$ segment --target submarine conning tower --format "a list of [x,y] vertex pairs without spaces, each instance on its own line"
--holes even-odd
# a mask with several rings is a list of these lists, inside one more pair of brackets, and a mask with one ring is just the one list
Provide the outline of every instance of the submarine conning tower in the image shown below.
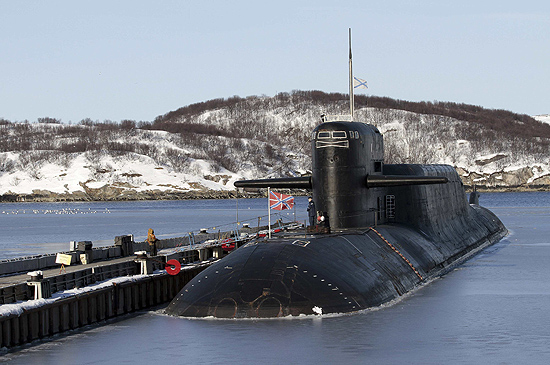
[[314,130],[312,136],[312,179],[313,197],[317,210],[327,215],[332,229],[365,227],[375,224],[384,193],[382,188],[369,188],[367,184],[367,177],[382,176],[384,158],[383,137],[375,126],[363,123],[339,121],[333,121],[320,124]]
[[332,230],[364,228],[384,222],[385,217],[381,213],[384,209],[386,187],[434,184],[444,184],[448,182],[448,178],[444,176],[404,175],[383,175],[384,157],[383,137],[375,126],[365,123],[346,121],[342,118],[329,121],[322,115],[322,123],[315,128],[312,134],[312,176],[251,180],[243,180],[235,182],[235,187],[262,188],[295,188],[312,189],[316,209],[327,218]]

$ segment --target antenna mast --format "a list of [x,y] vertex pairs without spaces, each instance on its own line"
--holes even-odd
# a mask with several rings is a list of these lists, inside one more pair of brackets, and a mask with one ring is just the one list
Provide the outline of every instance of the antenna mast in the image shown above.
[[354,117],[354,104],[353,83],[352,61],[351,39],[351,28],[349,28],[349,84],[350,106],[350,113],[352,121],[353,121]]

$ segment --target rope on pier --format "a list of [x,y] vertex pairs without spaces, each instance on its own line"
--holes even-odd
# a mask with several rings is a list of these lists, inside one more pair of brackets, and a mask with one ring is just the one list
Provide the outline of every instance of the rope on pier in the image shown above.
[[[381,235],[378,231],[371,227],[369,227],[369,230],[371,230],[377,234],[386,244],[404,260],[412,269],[415,273],[420,279],[421,280],[423,280],[423,278],[419,272],[418,271],[406,257],[393,245]],[[365,233],[368,233],[368,229],[367,232]]]

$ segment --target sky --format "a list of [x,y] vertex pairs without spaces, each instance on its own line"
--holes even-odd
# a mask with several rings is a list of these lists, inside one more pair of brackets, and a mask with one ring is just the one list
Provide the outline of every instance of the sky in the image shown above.
[[0,117],[13,121],[34,121],[41,117],[59,118],[66,123],[76,123],[83,119],[152,121],[155,117],[193,103],[234,96],[273,95],[294,90],[320,90],[326,92],[348,93],[348,28],[352,28],[353,68],[354,76],[367,80],[369,88],[355,92],[412,101],[450,101],[534,115],[550,113],[550,1],[471,0],[451,1],[406,0],[290,1],[139,0],[77,1],[0,0]]

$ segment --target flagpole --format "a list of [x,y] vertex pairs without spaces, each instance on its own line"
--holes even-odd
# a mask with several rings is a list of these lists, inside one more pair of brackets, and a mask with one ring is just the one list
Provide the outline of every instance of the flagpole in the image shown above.
[[238,204],[238,187],[236,190],[236,219],[237,225],[239,225],[238,210],[239,209]]
[[270,187],[268,187],[267,190],[267,194],[268,200],[267,198],[268,206],[268,238],[271,239],[271,226],[270,203]]
[[351,28],[349,28],[349,80],[350,108],[350,113],[352,121],[353,121],[354,115],[354,104],[353,83],[352,61],[351,39]]

